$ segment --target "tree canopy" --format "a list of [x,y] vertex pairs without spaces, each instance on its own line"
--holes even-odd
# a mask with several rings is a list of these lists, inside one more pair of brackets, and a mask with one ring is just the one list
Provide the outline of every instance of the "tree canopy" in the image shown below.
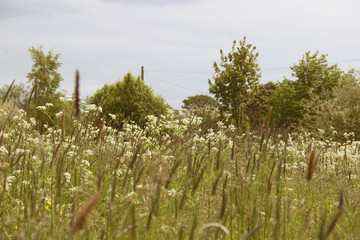
[[301,126],[308,131],[317,134],[319,129],[325,130],[328,135],[324,137],[330,137],[337,140],[344,138],[344,135],[351,133],[355,133],[356,139],[360,139],[360,131],[359,127],[360,123],[360,82],[359,75],[354,70],[350,70],[344,77],[342,84],[334,88],[332,98],[328,99],[323,99],[316,95],[312,96],[311,100],[307,102],[304,106],[306,110],[305,113],[304,118],[301,122]]
[[[65,96],[58,89],[63,78],[61,76],[59,72],[59,67],[62,65],[59,61],[60,54],[54,54],[52,50],[46,54],[44,51],[42,46],[36,48],[31,46],[28,50],[33,61],[33,65],[31,71],[27,74],[28,82],[30,85],[30,90],[27,111],[29,116],[34,117],[38,121],[41,131],[43,124],[54,125],[55,114],[63,110],[65,104],[58,98]],[[37,106],[44,106],[49,105],[45,113]]]
[[100,104],[106,117],[111,119],[110,114],[116,115],[115,126],[120,128],[124,119],[131,120],[141,125],[142,125],[146,115],[152,115],[159,116],[160,114],[164,114],[169,107],[161,96],[155,96],[152,89],[142,80],[138,77],[134,77],[131,73],[127,73],[122,79],[112,84],[106,84],[100,89],[96,91],[94,95],[90,99],[90,103],[99,105]]
[[[61,64],[58,60],[61,54],[54,54],[51,49],[46,55],[41,46],[38,48],[32,47],[28,49],[29,52],[34,63],[31,70],[27,75],[28,81],[31,85],[32,88],[31,93],[31,97],[34,97],[34,102],[41,104],[52,98],[55,94],[60,85],[60,83],[63,79],[58,71]],[[38,102],[38,98],[40,99]]]
[[245,106],[245,112],[246,114],[249,118],[250,124],[254,127],[261,123],[265,118],[267,114],[270,107],[270,105],[266,102],[267,98],[271,96],[273,93],[278,87],[278,85],[270,81],[266,83],[260,84],[258,90],[255,95],[251,98]]
[[241,41],[239,41],[239,47],[236,41],[233,42],[232,51],[225,55],[221,49],[220,52],[221,56],[220,59],[220,63],[214,62],[213,66],[215,71],[213,78],[213,83],[209,78],[209,92],[214,94],[216,100],[218,100],[221,104],[220,109],[222,113],[229,111],[235,121],[237,126],[239,125],[240,104],[246,104],[248,100],[254,96],[257,90],[259,82],[259,78],[261,77],[260,68],[257,62],[258,53],[256,52],[256,47],[251,44],[246,43],[246,37]]
[[182,108],[189,110],[196,110],[194,109],[199,108],[210,107],[217,108],[219,107],[219,103],[213,98],[210,96],[202,94],[197,94],[199,95],[190,96],[183,100],[183,104]]
[[299,98],[309,99],[311,93],[315,94],[322,99],[327,99],[331,97],[332,91],[334,87],[338,86],[344,74],[342,70],[340,70],[336,64],[329,66],[326,54],[319,55],[318,51],[311,55],[311,54],[308,50],[301,60],[291,68],[292,72],[292,76],[295,77],[294,85],[298,91]]
[[304,105],[315,96],[324,100],[331,99],[333,95],[333,89],[341,84],[344,75],[343,71],[338,68],[336,64],[329,66],[327,59],[327,55],[319,55],[319,51],[312,54],[310,52],[306,52],[302,59],[298,63],[291,67],[292,75],[295,79],[291,80],[284,78],[284,81],[278,83],[278,87],[268,99],[267,102],[273,106],[273,113],[279,125],[288,124],[296,124],[303,119],[305,112]]

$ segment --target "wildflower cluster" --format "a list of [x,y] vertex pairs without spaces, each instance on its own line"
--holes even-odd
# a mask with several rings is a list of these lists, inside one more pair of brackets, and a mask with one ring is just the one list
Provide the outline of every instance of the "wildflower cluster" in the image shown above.
[[[204,227],[193,233],[199,240],[217,234],[207,230],[209,219],[224,229],[224,234],[231,234],[233,238],[240,238],[244,232],[254,227],[254,222],[263,222],[263,227],[259,231],[265,239],[273,236],[277,224],[285,224],[291,229],[301,226],[307,229],[309,218],[319,222],[321,214],[314,209],[325,207],[333,212],[338,201],[331,194],[344,187],[351,195],[360,191],[359,168],[360,142],[353,141],[352,133],[344,136],[347,140],[341,143],[326,139],[315,139],[307,134],[292,134],[284,133],[263,135],[238,130],[233,126],[218,122],[215,130],[211,128],[201,129],[202,118],[190,115],[176,115],[172,110],[158,117],[147,115],[145,125],[141,127],[132,122],[124,122],[121,130],[115,129],[101,117],[102,109],[93,104],[81,107],[82,117],[64,123],[62,115],[71,115],[68,108],[56,114],[52,126],[45,125],[39,134],[36,119],[27,117],[24,111],[4,107],[0,107],[0,159],[2,198],[1,204],[2,214],[1,225],[10,235],[29,234],[40,237],[59,236],[71,233],[82,237],[95,238],[105,235],[109,238],[130,238],[127,234],[153,238],[171,238],[188,229],[184,234],[191,235],[190,229],[197,228],[194,222]],[[316,166],[311,183],[305,180],[309,156],[316,151]],[[91,205],[93,215],[86,215],[88,231],[75,233],[75,221],[82,218],[78,214],[88,214]],[[22,218],[42,224],[41,230],[22,223]],[[285,227],[276,229],[289,238],[291,231]],[[346,221],[351,222],[360,215],[356,210]],[[37,108],[45,113],[52,105],[46,104]],[[351,226],[346,222],[340,226],[351,233]],[[309,209],[313,210],[307,218],[299,217]],[[311,188],[317,182],[328,188]],[[71,96],[60,100],[69,103],[73,101]],[[314,235],[313,229],[305,233],[308,238]],[[277,218],[277,211],[284,215],[284,220]],[[342,182],[331,187],[336,178]],[[297,217],[296,221],[291,218],[290,210]],[[238,224],[233,224],[225,220],[231,218]],[[349,206],[355,206],[357,202],[348,202]],[[115,115],[109,115],[115,121]]]

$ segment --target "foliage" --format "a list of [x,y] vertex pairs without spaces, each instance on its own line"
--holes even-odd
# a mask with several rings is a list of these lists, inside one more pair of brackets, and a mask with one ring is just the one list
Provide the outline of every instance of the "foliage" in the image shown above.
[[273,106],[273,113],[279,125],[288,124],[296,125],[302,120],[305,113],[304,105],[314,96],[316,96],[322,99],[330,99],[333,93],[333,89],[341,84],[343,76],[343,72],[335,65],[328,66],[327,55],[319,55],[319,51],[312,55],[307,51],[301,60],[290,69],[293,71],[292,75],[296,79],[292,81],[285,78],[282,83],[278,83],[280,87],[272,93],[274,94],[268,98],[267,102]]
[[[54,54],[51,49],[46,55],[43,50],[42,45],[38,48],[32,47],[28,49],[29,52],[33,61],[33,65],[31,71],[27,74],[28,82],[30,85],[31,90],[30,92],[29,103],[32,103],[26,110],[30,118],[34,116],[40,125],[45,124],[52,125],[55,123],[51,120],[54,118],[55,114],[62,110],[64,106],[58,98],[63,97],[64,93],[58,92],[58,90],[60,83],[63,79],[58,71],[61,64],[58,60],[59,60],[60,54]],[[47,104],[51,104],[51,110],[48,111],[46,115],[40,112],[38,106],[44,106]]]
[[267,113],[270,107],[270,106],[266,101],[266,99],[272,95],[273,91],[275,91],[278,87],[278,85],[270,81],[264,84],[259,84],[259,88],[257,92],[254,97],[249,100],[245,107],[245,112],[246,114],[249,118],[250,124],[254,127],[258,126],[258,125],[264,121]]
[[[17,83],[15,83],[12,87],[7,97],[7,101],[12,103],[16,106],[23,109],[27,107],[29,98],[29,94],[30,94],[26,87],[24,83],[15,84]],[[0,88],[0,98],[1,100],[8,90],[10,85],[5,84],[4,86]]]
[[121,128],[122,122],[125,118],[143,126],[146,115],[152,115],[159,116],[165,113],[169,107],[161,96],[155,96],[152,90],[144,81],[139,78],[135,78],[132,74],[129,73],[124,76],[123,80],[119,80],[112,84],[106,84],[93,95],[90,99],[90,103],[95,104],[101,104],[102,109],[108,120],[113,119],[114,126]]
[[320,128],[330,134],[326,137],[331,137],[340,140],[344,140],[344,133],[345,137],[349,133],[354,133],[357,138],[360,136],[360,85],[359,78],[356,76],[354,71],[351,71],[345,75],[342,85],[335,88],[334,89],[332,98],[328,99],[322,99],[318,96],[314,95],[311,100],[305,106],[306,112],[307,112],[301,125],[313,133],[317,133]]
[[246,37],[241,41],[239,41],[239,46],[236,46],[236,41],[234,41],[231,52],[226,55],[220,50],[221,55],[219,64],[214,62],[215,75],[213,77],[214,83],[209,78],[209,90],[221,104],[220,109],[222,113],[229,111],[236,123],[236,126],[239,126],[240,120],[240,105],[248,102],[255,94],[257,90],[260,76],[261,76],[259,66],[257,62],[258,53],[255,52],[256,47],[246,43]]
[[205,108],[203,107],[217,108],[219,107],[219,103],[213,98],[211,96],[200,94],[192,96],[190,96],[183,100],[183,104],[182,108],[185,109],[190,110],[194,110],[197,108]]
[[[297,90],[303,86],[286,79],[275,88],[272,84],[261,86],[260,91],[250,103],[262,110],[264,101],[278,104],[278,117],[289,117],[294,122],[300,117],[290,108],[302,107],[305,121],[316,127],[321,125],[327,128],[318,131],[320,139],[306,133],[289,133],[269,128],[260,135],[247,131],[239,134],[234,125],[218,121],[214,128],[205,123],[207,115],[211,115],[210,119],[217,119],[219,113],[208,106],[197,108],[180,115],[165,107],[164,114],[143,116],[147,120],[141,126],[120,118],[129,110],[129,118],[134,117],[133,111],[148,113],[145,103],[157,98],[157,104],[164,106],[163,99],[154,96],[150,88],[143,82],[129,74],[121,81],[103,87],[90,99],[102,104],[103,108],[94,104],[80,106],[81,115],[75,119],[72,96],[52,98],[64,107],[52,117],[55,102],[47,102],[37,106],[37,112],[52,122],[52,126],[35,124],[37,120],[9,101],[0,106],[0,239],[331,239],[356,239],[360,234],[360,211],[359,207],[360,191],[359,146],[357,127],[360,119],[360,90],[359,77],[352,71],[343,77],[330,89],[314,87],[309,88],[308,99]],[[115,110],[117,124],[122,126],[121,130],[112,127],[114,116],[104,110],[111,112]],[[333,136],[339,134],[344,136],[341,142],[334,141]],[[137,105],[127,108],[124,102]],[[354,135],[344,130],[357,131]],[[111,118],[105,120],[103,113]],[[64,120],[68,115],[70,124]],[[287,118],[278,118],[285,123]]]
[[183,100],[183,104],[182,108],[185,115],[195,115],[201,118],[202,120],[200,127],[202,129],[202,133],[206,133],[209,129],[216,130],[217,128],[217,124],[220,119],[219,104],[215,99],[207,95],[200,95],[190,96],[186,99]]
[[191,118],[191,116],[195,116],[199,117],[202,121],[200,125],[199,124],[199,129],[201,129],[201,133],[200,134],[201,136],[209,132],[210,131],[217,131],[218,129],[218,123],[221,119],[219,109],[215,107],[212,107],[206,106],[204,107],[198,107],[189,111],[185,109],[183,111],[185,116]]
[[304,111],[301,103],[301,99],[298,98],[297,91],[295,87],[293,82],[285,78],[282,82],[277,83],[278,87],[272,93],[269,97],[265,98],[267,103],[272,106],[273,106],[272,115],[273,122],[278,126],[288,125],[291,123],[297,123],[302,116]]
[[63,80],[58,70],[61,64],[58,60],[61,54],[55,54],[50,50],[46,56],[43,50],[41,45],[39,48],[32,47],[28,49],[29,52],[34,63],[31,70],[27,75],[28,81],[32,87],[31,94],[34,98],[34,102],[41,104],[48,102],[47,100],[56,94],[56,92],[60,85],[60,82]]
[[[63,134],[62,126],[48,127],[40,135],[31,120],[26,120],[24,111],[3,105],[0,109],[0,165],[1,199],[0,238],[29,239],[228,239],[327,239],[331,237],[355,239],[360,233],[360,213],[359,206],[360,191],[358,142],[348,141],[341,143],[313,139],[306,134],[279,134],[272,131],[265,140],[260,136],[249,133],[239,134],[232,125],[226,126],[220,122],[218,131],[211,131],[199,136],[201,119],[195,116],[184,117],[179,119],[170,111],[159,117],[147,116],[147,123],[142,127],[124,122],[122,132],[97,122],[101,109],[91,104],[82,109],[83,115],[79,120],[73,119],[74,124],[69,134]],[[311,178],[306,179],[306,169],[311,169]],[[317,165],[309,168],[307,158]]]
[[315,52],[312,56],[308,50],[298,64],[291,67],[292,72],[293,71],[292,75],[295,79],[294,84],[297,91],[298,98],[309,100],[312,93],[318,96],[322,99],[327,99],[331,98],[334,87],[338,86],[343,76],[343,71],[338,68],[336,64],[329,66],[327,59],[327,55],[323,55],[319,56],[319,51]]

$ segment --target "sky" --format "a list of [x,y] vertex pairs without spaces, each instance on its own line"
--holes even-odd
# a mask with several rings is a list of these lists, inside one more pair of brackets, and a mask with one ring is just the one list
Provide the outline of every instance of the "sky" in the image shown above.
[[61,85],[69,94],[73,93],[75,70],[80,70],[80,92],[82,96],[89,96],[106,83],[113,83],[129,72],[138,76],[143,65],[145,72],[144,81],[154,89],[155,95],[161,95],[175,109],[181,108],[183,98],[198,94],[208,94],[208,80],[212,78],[214,73],[213,66],[214,61],[219,62],[221,48],[225,53],[230,52],[233,40],[241,40],[246,36],[247,42],[255,45],[259,55],[258,60],[262,74],[261,83],[281,81],[284,77],[291,78],[291,67],[299,61],[306,51],[328,54],[329,63],[334,64],[345,70],[360,67],[360,1],[355,0],[196,0],[35,0],[0,0],[0,86],[11,83],[14,78],[18,82],[27,82],[26,75],[31,69],[32,61],[27,49],[43,45],[43,50],[61,54],[59,60],[63,64],[59,70],[64,80]]

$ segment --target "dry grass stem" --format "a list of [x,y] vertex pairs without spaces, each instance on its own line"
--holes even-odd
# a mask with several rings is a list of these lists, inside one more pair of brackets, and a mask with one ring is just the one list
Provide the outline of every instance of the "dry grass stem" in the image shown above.
[[15,83],[15,79],[14,79],[8,88],[3,98],[2,104],[4,104],[12,88],[14,83]]
[[82,228],[84,224],[86,219],[90,213],[92,209],[96,204],[100,198],[100,192],[98,192],[92,196],[87,202],[85,206],[82,208],[77,217],[72,227],[72,232],[76,232]]
[[327,239],[333,231],[336,225],[342,214],[343,210],[343,191],[340,192],[339,201],[339,206],[338,210],[333,217],[332,220],[329,225],[326,232],[323,237],[322,239]]

